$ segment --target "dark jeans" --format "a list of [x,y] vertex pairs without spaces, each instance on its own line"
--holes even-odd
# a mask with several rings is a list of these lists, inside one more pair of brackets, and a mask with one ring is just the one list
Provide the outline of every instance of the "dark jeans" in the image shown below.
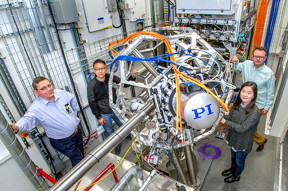
[[[120,127],[123,125],[121,121],[119,119],[114,113],[109,113],[111,114],[101,114],[101,116],[105,121],[104,125],[103,125],[105,132],[105,133],[107,137],[114,133],[114,131],[112,123],[112,119],[114,120],[116,124]],[[121,143],[117,145],[120,147],[121,145]]]
[[116,124],[120,127],[123,125],[122,123],[117,116],[113,113],[108,113],[110,114],[101,114],[101,116],[105,121],[104,125],[103,125],[106,135],[110,136],[110,135],[114,133],[114,131],[112,123],[112,119],[114,120]]
[[53,148],[58,151],[60,152],[69,158],[72,164],[72,168],[73,167],[79,163],[84,157],[84,153],[83,142],[82,133],[81,129],[78,129],[78,132],[74,135],[71,136],[67,138],[61,139],[51,139],[50,137],[50,142]]
[[231,167],[235,169],[235,173],[236,175],[240,175],[244,169],[245,165],[245,161],[248,154],[248,153],[242,151],[238,151],[236,152],[231,149]]

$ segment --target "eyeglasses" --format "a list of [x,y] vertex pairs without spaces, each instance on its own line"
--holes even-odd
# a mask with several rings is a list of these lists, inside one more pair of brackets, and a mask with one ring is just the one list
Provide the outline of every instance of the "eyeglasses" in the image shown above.
[[42,87],[42,88],[36,90],[46,91],[48,88],[52,88],[54,86],[52,84],[48,84],[48,85]]
[[102,71],[107,69],[105,68],[96,68],[93,70],[98,71]]
[[267,56],[254,56],[254,55],[252,56],[256,59],[263,59]]

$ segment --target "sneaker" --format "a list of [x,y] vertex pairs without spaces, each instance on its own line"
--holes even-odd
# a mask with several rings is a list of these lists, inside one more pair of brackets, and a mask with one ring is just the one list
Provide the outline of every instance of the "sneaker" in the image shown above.
[[223,171],[222,174],[222,176],[229,176],[234,174],[235,170],[235,168],[232,168],[232,167],[228,169]]
[[233,175],[230,176],[224,179],[224,182],[228,183],[232,183],[236,181],[239,181],[240,180],[240,176],[238,175],[233,174]]

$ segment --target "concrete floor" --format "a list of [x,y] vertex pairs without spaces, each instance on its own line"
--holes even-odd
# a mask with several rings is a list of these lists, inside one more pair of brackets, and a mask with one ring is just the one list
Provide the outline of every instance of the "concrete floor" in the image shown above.
[[[254,143],[252,152],[248,155],[246,161],[246,165],[241,177],[240,181],[229,184],[224,182],[224,178],[221,174],[222,171],[230,167],[230,150],[225,140],[215,138],[215,134],[197,143],[194,148],[196,152],[199,146],[209,143],[218,146],[222,151],[222,155],[218,158],[214,160],[210,160],[202,159],[195,151],[196,155],[199,169],[197,176],[200,180],[200,186],[195,190],[202,191],[262,191],[269,191],[273,190],[274,178],[274,173],[276,166],[275,162],[276,158],[276,138],[264,135],[264,129],[265,117],[262,117],[259,124],[258,128],[258,132],[268,138],[268,141],[265,145],[264,150],[260,152],[256,152],[257,145],[258,144]],[[132,143],[132,139],[126,138],[122,145],[121,152],[119,156],[122,157],[125,153]],[[135,154],[132,149],[131,149],[125,158],[126,159],[134,163],[137,159]],[[92,149],[93,147],[91,144],[91,146],[88,150]]]
[[[203,159],[196,153],[199,168],[198,179],[200,177],[201,185],[197,190],[204,191],[211,191],[209,190],[218,191],[259,191],[269,191],[273,190],[274,175],[275,165],[275,149],[276,151],[275,139],[274,137],[266,136],[268,140],[263,151],[259,152],[256,152],[257,145],[258,144],[254,143],[252,152],[247,156],[245,168],[241,176],[241,181],[230,184],[224,182],[224,178],[221,174],[222,171],[230,167],[230,150],[225,140],[215,138],[215,133],[208,138],[196,144],[195,151],[200,146],[207,143],[215,145],[219,147],[222,151],[222,155],[218,158],[212,161]],[[131,139],[126,139],[122,145],[122,150],[120,156],[122,157],[131,144]],[[262,135],[264,135],[264,128],[265,116],[260,121],[258,128],[258,132]],[[136,157],[133,152],[130,151],[126,157],[126,158],[132,162],[136,162]]]
[[[212,161],[207,174],[201,186],[200,191],[211,191],[209,190],[217,191],[265,191],[269,191],[273,190],[274,178],[276,149],[275,138],[270,136],[266,136],[268,140],[263,151],[259,152],[256,152],[257,145],[258,144],[254,143],[252,152],[247,156],[245,168],[242,174],[239,182],[235,182],[230,184],[224,182],[224,178],[221,174],[222,171],[230,167],[230,151],[225,141],[219,139],[215,140],[211,143],[216,145],[222,149],[222,155],[217,159]],[[258,127],[258,132],[262,135],[264,135],[264,125],[265,117],[262,117],[260,123]]]
[[[260,152],[256,152],[257,145],[258,144],[254,143],[252,152],[248,155],[246,161],[246,165],[241,177],[240,181],[229,184],[224,182],[224,178],[221,174],[222,171],[230,167],[230,150],[225,140],[215,138],[215,133],[208,138],[201,141],[195,145],[195,151],[200,146],[207,143],[215,145],[219,147],[222,151],[222,155],[218,158],[214,160],[210,160],[202,159],[196,151],[196,154],[199,170],[197,177],[200,179],[201,185],[196,189],[202,191],[269,191],[273,190],[274,177],[275,165],[275,154],[276,146],[274,137],[264,135],[264,127],[265,117],[262,117],[259,124],[258,128],[258,132],[268,138],[268,141],[265,145],[264,150]],[[122,144],[122,150],[120,156],[122,157],[131,144],[131,139],[126,139]],[[134,162],[136,161],[136,156],[131,150],[126,157],[129,161]]]

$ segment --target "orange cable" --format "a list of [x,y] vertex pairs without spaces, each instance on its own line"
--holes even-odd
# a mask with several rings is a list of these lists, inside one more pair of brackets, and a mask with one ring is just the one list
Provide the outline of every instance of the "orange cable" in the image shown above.
[[191,82],[205,90],[214,97],[221,106],[228,112],[229,112],[229,109],[227,105],[218,97],[210,90],[203,84],[201,83],[199,83],[199,81],[185,74],[181,73],[178,74],[184,79]]
[[[184,74],[179,71],[175,65],[173,65],[174,75],[175,73],[176,97],[176,129],[177,133],[180,125],[180,132],[181,136],[183,133],[182,128],[182,118],[180,108],[180,91],[179,80],[179,76],[188,81],[189,81],[202,88],[212,95],[224,109],[225,109],[228,113],[229,109],[224,102],[220,99],[211,91],[204,85],[199,81],[196,79]],[[109,43],[108,47],[114,56],[116,56],[116,50],[115,50],[111,47],[117,44],[121,43],[125,43],[130,40],[138,36],[139,35],[150,35],[159,39],[163,41],[166,46],[168,53],[173,53],[170,43],[167,41],[165,37],[155,32],[147,31],[141,31],[134,33],[123,39],[119,40]],[[174,55],[170,55],[170,58],[172,62],[176,63],[176,59],[175,59]],[[184,136],[182,140],[181,141],[183,145],[184,143]]]

